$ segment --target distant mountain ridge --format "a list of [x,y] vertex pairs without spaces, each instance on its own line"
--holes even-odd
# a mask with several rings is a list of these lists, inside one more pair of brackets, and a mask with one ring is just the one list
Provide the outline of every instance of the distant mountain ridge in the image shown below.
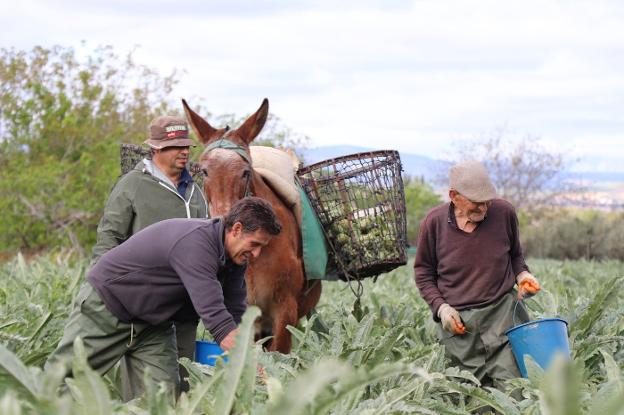
[[[415,177],[421,177],[427,181],[431,181],[442,174],[445,174],[449,166],[449,162],[411,153],[399,152],[405,174]],[[384,148],[373,149],[364,147],[345,145],[337,145],[335,146],[325,146],[306,149],[302,152],[306,166],[307,165],[329,159],[356,153],[383,150]],[[575,180],[581,180],[596,183],[608,183],[619,182],[624,183],[624,171],[620,172],[590,171],[572,171],[565,174],[568,177]]]
[[[421,177],[425,180],[430,181],[440,174],[447,170],[449,163],[445,161],[433,159],[429,157],[410,153],[399,152],[404,172],[409,175],[415,177]],[[389,150],[385,148],[374,149],[356,146],[340,145],[335,146],[326,146],[309,149],[306,149],[302,152],[304,157],[305,163],[307,165],[333,158],[344,156],[356,153],[384,150]]]

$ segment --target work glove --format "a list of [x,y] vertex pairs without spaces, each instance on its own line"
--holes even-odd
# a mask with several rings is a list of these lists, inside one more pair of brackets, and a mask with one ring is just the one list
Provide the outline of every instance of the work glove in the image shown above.
[[536,294],[541,288],[539,283],[537,279],[531,274],[527,271],[522,271],[516,278],[518,289],[518,300],[522,300],[530,297]]
[[441,320],[443,329],[449,332],[456,334],[462,335],[466,333],[465,327],[457,310],[456,310],[448,304],[444,303],[439,307],[438,312],[438,316]]

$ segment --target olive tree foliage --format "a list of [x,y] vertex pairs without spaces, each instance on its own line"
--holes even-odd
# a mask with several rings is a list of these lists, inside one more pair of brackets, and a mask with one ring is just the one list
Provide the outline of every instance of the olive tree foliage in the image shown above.
[[487,169],[500,197],[509,201],[518,209],[526,213],[530,213],[541,207],[560,203],[568,194],[581,190],[577,185],[565,179],[564,173],[568,167],[569,162],[563,153],[547,149],[540,141],[538,137],[528,135],[519,140],[511,140],[503,127],[495,130],[488,136],[469,142],[456,143],[456,161],[469,160],[478,160],[483,162]]
[[614,259],[624,262],[624,212],[618,211],[612,212],[558,208],[540,212],[539,218],[535,218],[529,226],[524,226],[520,233],[523,249],[527,256],[565,260],[587,259],[596,260]]
[[415,177],[406,176],[403,178],[405,197],[406,201],[407,237],[408,243],[412,246],[416,246],[419,231],[420,223],[425,217],[428,211],[432,208],[442,203],[442,200],[438,194],[436,194],[432,187],[423,180]]
[[98,47],[83,59],[71,48],[57,46],[50,48],[36,47],[29,51],[0,49],[0,200],[0,250],[20,249],[33,250],[70,245],[79,250],[95,240],[96,228],[107,194],[119,173],[119,142],[141,143],[145,138],[148,122],[157,115],[171,112],[169,95],[177,81],[175,73],[162,77],[155,70],[135,62],[130,54],[120,57],[109,47]]
[[[178,97],[171,96],[179,80],[176,71],[164,76],[148,66],[135,62],[132,52],[120,57],[110,46],[98,47],[85,54],[68,47],[56,46],[50,48],[36,47],[30,51],[0,48],[0,195],[0,251],[31,250],[70,247],[81,252],[95,242],[97,225],[108,194],[120,173],[120,143],[140,144],[146,139],[149,122],[158,115],[169,114],[183,115]],[[270,113],[268,122],[256,143],[299,150],[308,139],[284,125],[276,115]],[[231,114],[215,116],[204,110],[207,119],[216,126],[237,126],[246,118]],[[196,157],[203,149],[199,145],[192,153]],[[187,97],[201,103],[201,99]]]

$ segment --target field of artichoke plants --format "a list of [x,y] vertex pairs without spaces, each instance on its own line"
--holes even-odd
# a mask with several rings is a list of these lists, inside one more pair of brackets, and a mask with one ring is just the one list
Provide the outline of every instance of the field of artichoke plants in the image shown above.
[[[560,316],[569,322],[569,334],[573,358],[572,362],[558,361],[546,372],[529,364],[529,379],[510,380],[505,391],[480,388],[475,378],[445,364],[443,351],[436,340],[429,310],[419,297],[409,267],[401,268],[374,281],[366,281],[360,311],[353,314],[353,296],[345,283],[326,283],[318,310],[328,329],[326,335],[313,331],[311,322],[305,321],[291,330],[296,341],[291,355],[262,352],[259,346],[252,344],[252,321],[259,314],[257,309],[250,307],[241,326],[241,338],[226,364],[218,364],[216,368],[183,361],[190,371],[191,391],[173,403],[159,385],[150,385],[145,396],[124,405],[119,398],[117,372],[101,377],[89,369],[79,351],[73,364],[75,376],[63,391],[60,368],[42,371],[41,366],[58,341],[72,299],[85,275],[87,261],[75,261],[61,255],[48,255],[27,262],[20,256],[0,266],[0,415],[31,414],[272,414],[469,414],[488,407],[505,414],[624,414],[624,264],[620,262],[560,262],[541,260],[527,261],[545,289],[527,303],[535,318]],[[258,376],[257,365],[264,367],[264,376]]]

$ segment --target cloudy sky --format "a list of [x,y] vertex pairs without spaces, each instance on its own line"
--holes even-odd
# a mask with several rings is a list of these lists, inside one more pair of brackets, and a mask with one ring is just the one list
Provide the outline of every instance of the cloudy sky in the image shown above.
[[377,148],[392,148],[444,159],[457,141],[476,139],[504,126],[509,137],[538,136],[549,147],[585,158],[585,164],[597,169],[624,170],[624,1],[529,0],[517,1],[374,0],[316,1],[105,0],[3,1],[1,46],[21,49],[58,44],[79,48],[83,40],[89,49],[99,45],[111,45],[121,54],[136,48],[136,60],[167,74],[174,68],[185,70],[175,95],[192,100],[199,97],[212,113],[251,113],[268,96],[271,110],[295,131],[310,137],[312,146],[348,144]]

